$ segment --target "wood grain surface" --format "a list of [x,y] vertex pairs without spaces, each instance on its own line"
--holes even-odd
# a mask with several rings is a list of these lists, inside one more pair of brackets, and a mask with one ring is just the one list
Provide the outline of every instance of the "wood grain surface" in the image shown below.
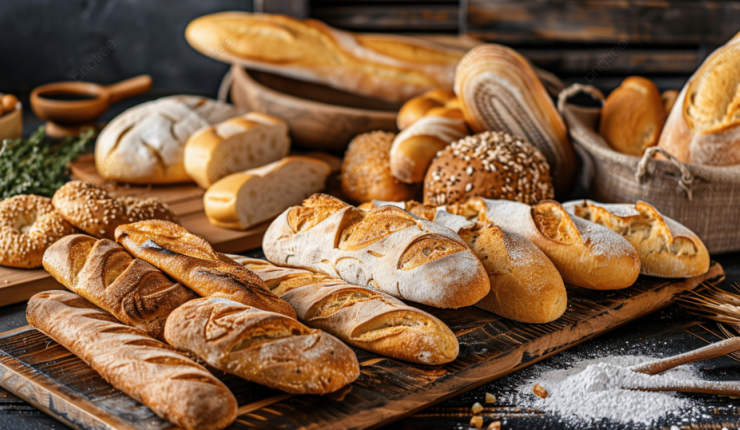
[[[477,308],[445,310],[422,307],[448,324],[460,341],[460,355],[456,361],[444,366],[418,366],[354,349],[361,364],[361,376],[350,388],[332,396],[291,396],[214,371],[233,391],[239,402],[239,416],[231,428],[300,428],[313,429],[368,428],[381,426],[536,362],[666,306],[681,292],[693,289],[703,281],[717,282],[724,278],[723,268],[717,263],[713,263],[708,274],[684,280],[670,280],[641,276],[633,287],[619,291],[592,291],[568,286],[569,306],[563,317],[550,324],[523,324],[504,319]],[[45,335],[30,326],[0,334],[0,384],[9,391],[77,429],[109,428],[114,429],[163,429],[169,426],[146,408],[114,389],[84,363]]]

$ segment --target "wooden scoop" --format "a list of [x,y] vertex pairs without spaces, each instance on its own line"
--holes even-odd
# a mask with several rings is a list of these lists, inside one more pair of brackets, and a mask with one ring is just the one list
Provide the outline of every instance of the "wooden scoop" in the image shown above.
[[733,337],[692,351],[663,359],[632,366],[628,368],[635,372],[653,375],[678,366],[692,362],[701,361],[726,355],[740,350],[740,337]]
[[[84,82],[60,82],[43,85],[34,89],[31,94],[30,100],[33,111],[39,118],[47,120],[46,129],[47,136],[59,137],[79,134],[80,130],[85,127],[94,127],[95,121],[108,109],[110,105],[127,98],[150,91],[153,82],[149,75],[141,75],[111,85],[105,86]],[[53,97],[62,98],[78,98],[70,100],[54,100]]]

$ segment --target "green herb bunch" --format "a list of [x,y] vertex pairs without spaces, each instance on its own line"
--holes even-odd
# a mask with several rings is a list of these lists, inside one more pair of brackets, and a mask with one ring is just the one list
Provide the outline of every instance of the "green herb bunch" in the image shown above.
[[92,129],[81,132],[79,137],[68,137],[60,141],[53,141],[45,135],[44,126],[42,126],[27,139],[4,140],[0,149],[0,199],[4,199],[21,194],[33,194],[50,197],[67,181],[69,163],[85,152],[88,146],[93,140],[95,134]]

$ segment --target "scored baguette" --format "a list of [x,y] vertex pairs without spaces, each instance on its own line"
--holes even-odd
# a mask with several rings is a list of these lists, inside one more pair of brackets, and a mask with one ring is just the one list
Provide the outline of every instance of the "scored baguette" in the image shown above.
[[330,335],[319,330],[312,330],[295,320],[284,315],[258,309],[225,299],[212,297],[198,299],[188,302],[173,312],[168,318],[164,335],[171,345],[192,352],[214,367],[260,384],[295,394],[324,394],[333,392],[355,380],[359,375],[359,364],[355,355],[346,345]]
[[196,294],[183,286],[168,279],[162,272],[145,261],[131,257],[119,244],[107,239],[98,240],[86,235],[76,234],[62,238],[51,246],[45,253],[43,259],[43,266],[58,282],[111,314],[124,324],[138,328],[155,338],[162,338],[166,319],[172,311],[187,301],[197,298]]
[[116,230],[116,239],[130,254],[155,266],[177,281],[204,297],[221,297],[264,310],[280,313],[295,319],[296,313],[291,306],[273,294],[259,278],[247,269],[231,260],[219,256],[204,238],[190,233],[184,228],[171,222],[156,220],[151,220],[119,226]]
[[76,294],[65,291],[50,291],[36,294],[29,300],[26,315],[29,324],[37,328],[84,361],[114,387],[150,408],[155,414],[177,426],[190,430],[213,430],[225,428],[235,420],[237,409],[237,401],[227,387],[204,368],[169,346],[150,337],[140,330],[121,324],[112,316]]
[[338,278],[301,269],[278,267],[264,260],[235,256],[229,256],[252,271],[264,281],[270,289],[296,309],[299,319],[309,326],[326,331],[350,345],[382,355],[407,361],[429,365],[439,365],[453,361],[458,355],[459,345],[454,333],[442,322],[430,314],[405,304],[400,300],[376,290],[347,283]]
[[277,265],[301,268],[341,278],[349,283],[376,288],[395,297],[443,308],[456,308],[473,305],[490,291],[488,278],[479,260],[459,236],[448,229],[394,207],[378,208],[365,212],[328,195],[316,194],[303,202],[303,206],[296,206],[285,211],[270,225],[263,239],[263,250],[268,260]]

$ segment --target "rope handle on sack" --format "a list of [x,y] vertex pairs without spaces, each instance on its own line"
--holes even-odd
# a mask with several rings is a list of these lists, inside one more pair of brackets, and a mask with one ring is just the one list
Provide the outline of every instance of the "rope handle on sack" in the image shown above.
[[557,108],[561,115],[565,116],[565,106],[569,98],[580,92],[585,92],[589,94],[595,98],[599,100],[604,101],[604,97],[602,93],[597,89],[593,86],[575,83],[563,90],[558,94]]
[[635,174],[635,179],[640,184],[644,183],[645,177],[647,173],[647,164],[653,157],[656,152],[661,154],[667,158],[669,162],[679,170],[680,174],[678,184],[686,193],[690,202],[692,199],[692,194],[693,176],[688,167],[666,151],[659,147],[650,147],[645,152],[642,158],[639,162]]
[[228,70],[224,76],[218,90],[217,99],[218,101],[226,103],[230,90],[234,80],[231,70]]

